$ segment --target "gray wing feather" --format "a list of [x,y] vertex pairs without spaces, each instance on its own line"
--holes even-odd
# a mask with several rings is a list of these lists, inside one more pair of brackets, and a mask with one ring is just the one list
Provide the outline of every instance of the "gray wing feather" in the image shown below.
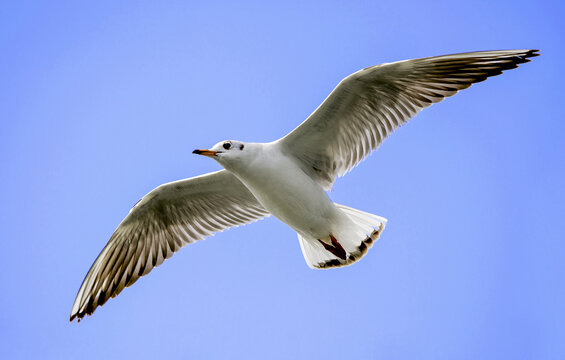
[[269,215],[244,185],[234,175],[224,170],[162,185],[142,198],[132,209],[115,231],[85,277],[71,311],[70,320],[92,314],[97,307],[103,305],[108,299],[117,295],[126,287],[132,285],[140,277],[145,275],[184,246],[228,228],[249,223]]
[[386,137],[421,110],[491,76],[499,75],[505,70],[516,68],[519,64],[527,62],[530,57],[538,56],[537,50],[508,50],[465,53],[403,61],[378,65],[361,70],[345,78],[310,116],[294,130],[279,141],[283,151],[296,157],[304,170],[320,183],[325,189],[330,189],[337,176],[345,174],[379,146]]

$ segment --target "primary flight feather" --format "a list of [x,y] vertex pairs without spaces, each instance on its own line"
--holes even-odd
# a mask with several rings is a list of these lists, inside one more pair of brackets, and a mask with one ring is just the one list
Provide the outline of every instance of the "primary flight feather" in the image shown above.
[[361,70],[343,79],[319,107],[301,124],[285,137],[270,143],[246,143],[238,141],[223,141],[208,150],[195,150],[194,153],[210,157],[223,166],[224,170],[161,185],[142,198],[119,225],[87,274],[79,290],[71,311],[70,320],[92,314],[96,308],[121,292],[185,245],[232,227],[247,224],[272,214],[296,231],[307,264],[313,268],[331,268],[349,265],[361,259],[383,232],[387,219],[331,202],[325,191],[330,189],[338,176],[344,175],[374,150],[391,133],[422,109],[476,83],[526,62],[538,55],[538,50],[506,50],[465,53],[402,61],[378,65]]

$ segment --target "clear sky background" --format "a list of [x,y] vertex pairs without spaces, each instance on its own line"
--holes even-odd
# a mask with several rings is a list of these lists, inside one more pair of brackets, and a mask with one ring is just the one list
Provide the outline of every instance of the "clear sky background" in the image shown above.
[[[248,359],[565,359],[565,229],[565,120],[563,114],[564,9],[562,1],[448,1],[207,2],[198,4],[187,1],[141,2],[6,1],[0,11],[0,167],[0,237],[2,242],[0,268],[0,359],[83,359],[130,358],[195,359],[243,358]],[[426,109],[385,141],[379,150],[339,182],[329,195],[334,201],[390,219],[380,241],[358,265],[330,271],[313,271],[305,265],[295,232],[274,218],[224,232],[182,250],[80,323],[68,323],[71,306],[85,274],[119,222],[141,196],[163,183],[220,169],[214,161],[190,154],[193,149],[208,147],[221,140],[272,141],[286,134],[304,120],[345,76],[367,66],[399,60],[467,51],[539,47],[543,56]]]

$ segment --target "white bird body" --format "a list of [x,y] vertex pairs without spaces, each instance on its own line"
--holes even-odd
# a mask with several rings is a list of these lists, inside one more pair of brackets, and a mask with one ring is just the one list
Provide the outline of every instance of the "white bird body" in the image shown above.
[[537,50],[504,50],[457,54],[387,63],[363,69],[343,79],[324,101],[306,120],[290,133],[275,142],[267,143],[220,142],[209,150],[195,150],[194,153],[211,157],[226,169],[220,171],[161,185],[142,198],[119,225],[85,277],[72,307],[70,320],[92,314],[95,309],[149,272],[184,246],[234,226],[244,225],[272,214],[296,231],[306,263],[312,268],[326,269],[350,265],[360,260],[379,237],[388,221],[384,218],[332,202],[325,191],[331,188],[337,177],[344,175],[378,147],[387,136],[423,109],[474,84],[513,68],[537,55]]
[[244,152],[248,152],[245,161],[230,162],[222,161],[221,156],[218,160],[224,167],[235,175],[252,193],[266,210],[300,234],[314,238],[321,239],[328,238],[331,231],[336,231],[333,227],[338,221],[343,222],[345,216],[331,201],[321,186],[301,170],[295,159],[282,153],[278,141],[269,143],[261,143],[245,144]]

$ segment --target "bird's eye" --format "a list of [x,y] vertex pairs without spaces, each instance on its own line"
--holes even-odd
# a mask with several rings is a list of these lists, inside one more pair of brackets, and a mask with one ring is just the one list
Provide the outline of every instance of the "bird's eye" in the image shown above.
[[239,148],[241,149],[239,150],[243,150],[244,149],[244,145],[242,143]]
[[226,142],[223,144],[223,148],[227,150],[229,150],[231,148],[232,144],[228,142]]

